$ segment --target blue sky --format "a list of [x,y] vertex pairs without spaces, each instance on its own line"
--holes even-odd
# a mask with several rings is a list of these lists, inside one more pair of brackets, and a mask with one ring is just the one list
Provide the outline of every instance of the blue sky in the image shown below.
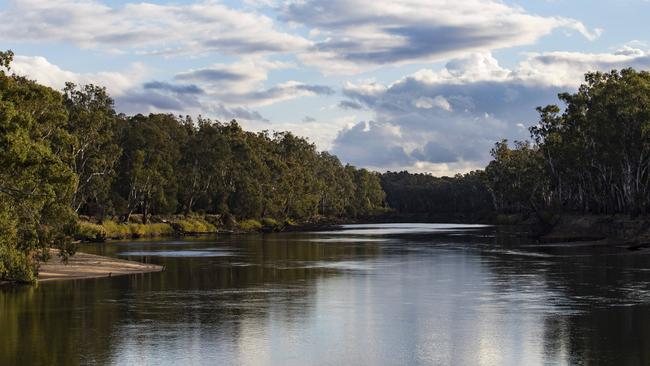
[[60,90],[66,81],[105,85],[115,99],[117,109],[128,114],[158,112],[207,116],[224,121],[235,118],[246,128],[254,130],[289,130],[308,138],[320,148],[337,154],[343,162],[378,170],[411,170],[447,175],[483,167],[489,159],[489,150],[497,139],[527,139],[527,128],[536,123],[535,106],[554,103],[558,92],[575,90],[586,71],[630,67],[650,69],[650,23],[645,19],[650,12],[650,0],[591,1],[577,0],[500,1],[496,0],[251,0],[243,1],[19,0],[0,0],[0,47],[17,53],[12,70]]

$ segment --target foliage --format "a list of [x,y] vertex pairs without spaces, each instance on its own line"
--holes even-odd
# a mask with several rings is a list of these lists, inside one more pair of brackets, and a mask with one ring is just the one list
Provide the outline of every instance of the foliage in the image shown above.
[[497,208],[505,211],[549,209],[555,211],[567,211],[611,214],[615,213],[650,214],[650,73],[631,69],[606,73],[595,72],[586,74],[584,83],[575,94],[563,93],[558,97],[567,105],[562,113],[560,107],[552,105],[537,109],[540,115],[539,123],[530,129],[534,145],[519,143],[511,150],[505,142],[498,143],[493,152],[494,159],[487,168],[491,190],[494,194]]
[[[195,122],[192,118],[161,114],[127,116],[115,113],[113,101],[102,86],[67,84],[61,93],[24,78],[9,74],[13,52],[0,52],[0,208],[0,279],[34,281],[38,262],[49,256],[49,248],[57,247],[64,258],[74,253],[73,236],[84,240],[149,236],[172,233],[171,224],[152,224],[148,222],[152,215],[185,215],[186,219],[173,223],[186,232],[215,232],[215,225],[192,217],[193,212],[224,218],[227,223],[235,222],[234,218],[244,219],[243,227],[258,228],[262,224],[253,219],[265,218],[265,226],[277,226],[277,221],[307,220],[314,217],[352,217],[372,215],[385,209],[385,195],[381,187],[379,174],[342,164],[335,156],[317,150],[314,144],[289,132],[245,132],[236,121],[225,123],[198,117]],[[103,224],[77,223],[77,215],[92,217]],[[129,223],[131,215],[142,215],[141,223],[121,224],[104,218],[111,217],[123,223]]]
[[279,227],[280,225],[278,221],[272,218],[263,218],[261,221],[261,223],[263,227],[272,228],[274,229]]
[[103,241],[107,236],[107,232],[104,226],[87,222],[79,222],[77,229],[74,236],[76,240],[89,241]]
[[386,200],[389,206],[399,214],[413,215],[425,218],[456,218],[461,215],[478,218],[490,214],[493,210],[491,197],[486,184],[485,173],[481,171],[475,171],[462,175],[457,175],[453,177],[437,177],[427,174],[413,174],[405,172],[387,172],[381,176],[381,186],[386,193]]
[[251,219],[246,220],[242,221],[239,224],[239,228],[246,231],[252,231],[261,229],[264,226],[259,221]]
[[[59,248],[64,259],[75,251],[70,238],[76,229],[75,217],[70,204],[76,180],[75,173],[67,166],[70,156],[65,148],[73,138],[66,130],[67,115],[60,93],[19,76],[9,75],[0,69],[0,157],[0,279],[31,281],[36,279],[37,259],[48,257],[50,247]],[[0,55],[0,62],[7,70],[13,53],[7,52]]]
[[196,218],[190,218],[188,219],[175,221],[174,224],[177,225],[181,232],[186,233],[192,233],[196,234],[203,233],[213,233],[217,231],[217,228],[212,224],[202,219]]

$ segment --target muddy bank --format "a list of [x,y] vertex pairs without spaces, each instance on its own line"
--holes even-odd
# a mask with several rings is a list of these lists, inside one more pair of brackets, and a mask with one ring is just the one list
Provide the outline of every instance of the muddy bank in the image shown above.
[[113,258],[78,252],[68,260],[68,264],[64,264],[58,256],[54,253],[49,261],[40,266],[38,278],[38,282],[45,282],[59,280],[86,279],[145,273],[162,271],[164,267],[153,264],[146,264],[132,261]]

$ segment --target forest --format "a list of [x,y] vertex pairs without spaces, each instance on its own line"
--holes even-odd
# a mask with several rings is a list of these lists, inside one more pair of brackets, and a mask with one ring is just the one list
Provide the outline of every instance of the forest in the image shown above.
[[209,215],[224,220],[306,221],[316,218],[371,219],[377,215],[420,220],[489,221],[498,213],[572,213],[644,215],[650,213],[650,73],[628,69],[606,73],[596,72],[585,74],[585,83],[575,92],[558,95],[565,108],[553,105],[538,108],[539,120],[530,130],[530,141],[498,141],[491,152],[492,159],[485,169],[449,177],[399,172],[378,173],[342,164],[336,156],[318,151],[312,142],[288,132],[248,132],[235,121],[225,123],[206,118],[157,114],[127,116],[116,112],[113,101],[103,86],[67,84],[61,92],[11,73],[12,51],[0,52],[0,250],[0,279],[34,281],[39,262],[47,259],[51,248],[58,248],[64,258],[75,253],[74,238],[81,228],[104,223],[122,229],[137,215],[142,226],[155,217]]
[[289,132],[246,132],[234,121],[224,123],[200,117],[195,119],[164,114],[126,116],[115,111],[113,103],[105,88],[93,85],[78,86],[70,83],[60,92],[11,73],[12,52],[0,52],[0,211],[0,279],[34,280],[38,262],[47,259],[50,248],[58,248],[63,257],[74,254],[73,238],[80,228],[79,216],[99,224],[106,222],[112,224],[129,223],[132,215],[138,214],[142,224],[147,224],[150,217],[169,215],[212,214],[236,219],[303,220],[318,216],[345,218],[369,216],[384,209],[384,197],[379,174],[341,163],[335,155],[318,151],[312,143]]

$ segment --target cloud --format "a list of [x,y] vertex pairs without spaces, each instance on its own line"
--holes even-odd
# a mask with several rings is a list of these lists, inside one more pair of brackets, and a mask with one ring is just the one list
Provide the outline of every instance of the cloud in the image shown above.
[[535,80],[548,85],[558,85],[568,87],[574,86],[584,80],[583,74],[589,70],[609,71],[613,69],[620,69],[628,67],[639,69],[650,69],[650,51],[629,46],[625,46],[612,53],[590,53],[566,52],[529,53],[527,59],[521,62],[516,71],[519,77],[523,79]]
[[363,106],[359,103],[347,100],[342,100],[344,101],[339,102],[338,107],[342,109],[346,109],[359,110],[363,108]]
[[381,170],[408,168],[412,170],[430,169],[450,173],[484,167],[489,159],[489,149],[500,139],[525,139],[529,137],[527,127],[537,122],[535,107],[557,102],[557,92],[574,91],[584,79],[584,73],[591,70],[607,71],[631,66],[640,69],[650,69],[650,52],[625,46],[619,51],[609,54],[553,52],[540,54],[530,54],[512,70],[503,68],[491,54],[473,54],[461,59],[451,60],[442,70],[423,69],[387,85],[375,83],[361,84],[345,83],[342,93],[349,99],[342,102],[356,105],[372,110],[375,119],[372,123],[360,122],[352,128],[343,128],[333,143],[332,151],[340,156],[342,160],[358,165],[369,165]]
[[579,33],[589,40],[597,38],[601,31],[597,29],[589,31],[585,25],[574,19],[559,17],[546,17],[529,14],[519,7],[510,6],[498,0],[471,0],[461,1],[439,0],[412,0],[405,2],[385,0],[301,0],[289,2],[282,9],[282,19],[302,24],[311,29],[318,29],[318,39],[308,52],[302,54],[301,59],[306,63],[315,65],[330,73],[353,73],[371,67],[389,64],[438,61],[463,56],[469,52],[482,52],[530,44],[558,29],[568,29]]
[[147,74],[147,70],[142,64],[136,63],[132,64],[129,70],[121,72],[110,72],[78,73],[63,69],[56,65],[49,62],[46,58],[38,56],[34,57],[28,56],[16,55],[10,69],[18,75],[25,76],[47,86],[60,90],[64,88],[66,82],[72,82],[78,84],[93,84],[107,87],[107,89],[112,96],[117,96],[122,95],[139,83]]
[[301,120],[306,123],[317,122],[317,119],[313,117],[309,116],[306,116]]
[[95,0],[10,0],[4,10],[0,12],[0,39],[15,42],[25,41],[70,43],[85,48],[132,50],[142,53],[162,55],[185,54],[199,54],[213,52],[235,55],[286,53],[302,50],[310,46],[312,41],[278,30],[271,18],[256,13],[233,9],[212,0],[183,5],[163,5],[141,2],[112,7]]
[[168,83],[168,82],[153,81],[143,84],[143,89],[154,90],[164,90],[179,94],[204,94],[203,90],[197,86],[192,84],[186,85],[181,85]]

